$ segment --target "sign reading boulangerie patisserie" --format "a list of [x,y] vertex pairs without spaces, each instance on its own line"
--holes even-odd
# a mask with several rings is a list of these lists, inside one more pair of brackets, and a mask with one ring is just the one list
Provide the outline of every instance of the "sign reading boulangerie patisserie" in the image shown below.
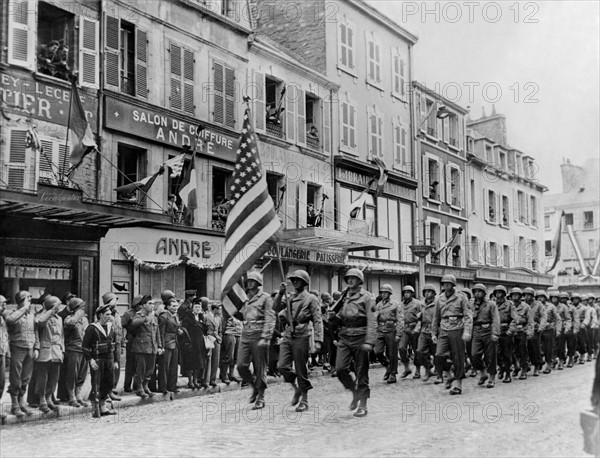
[[[150,140],[172,146],[179,149],[182,145],[196,143],[193,149],[199,153],[235,162],[235,151],[237,147],[237,137],[223,134],[200,122],[190,122],[181,117],[175,117],[161,110],[145,108],[107,97],[105,114],[107,128],[129,133]],[[197,132],[200,123],[204,128],[197,136]]]

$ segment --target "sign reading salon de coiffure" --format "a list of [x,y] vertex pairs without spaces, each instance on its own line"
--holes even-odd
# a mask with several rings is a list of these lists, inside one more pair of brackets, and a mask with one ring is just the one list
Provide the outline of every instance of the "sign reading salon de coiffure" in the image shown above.
[[205,127],[199,136],[194,149],[200,154],[215,157],[233,162],[235,161],[238,138],[220,133],[201,122],[190,122],[181,117],[173,116],[162,111],[142,107],[107,97],[105,113],[107,128],[129,133],[156,142],[172,146],[178,150],[185,144],[191,145],[196,139],[197,128],[200,123]]

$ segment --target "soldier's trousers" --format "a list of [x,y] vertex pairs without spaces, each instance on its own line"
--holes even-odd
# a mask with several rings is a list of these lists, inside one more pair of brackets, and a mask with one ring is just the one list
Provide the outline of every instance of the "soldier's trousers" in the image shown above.
[[449,356],[452,360],[454,368],[454,374],[453,378],[457,380],[461,380],[465,378],[465,345],[462,339],[463,328],[449,331],[441,330],[438,338],[436,350],[436,371],[440,377],[445,367],[445,361]]
[[[252,385],[262,395],[267,387],[268,346],[258,346],[259,338],[247,339],[241,338],[237,361],[238,371],[244,381]],[[253,377],[250,367],[251,362],[253,366],[255,375]]]
[[[136,369],[134,379],[134,390],[142,390],[144,386],[150,382],[150,379],[155,370],[156,358],[156,354],[146,353],[132,353],[132,355],[135,359],[135,365]],[[112,376],[111,378],[111,384],[112,382]]]
[[587,352],[587,337],[588,329],[582,326],[581,326],[577,335],[578,348],[578,352],[582,355]]
[[565,333],[561,331],[561,334],[556,337],[555,342],[555,355],[560,361],[565,362],[566,360],[566,341],[567,337]]
[[376,341],[374,351],[379,361],[383,364],[387,366],[386,373],[391,374],[397,374],[398,360],[398,344],[396,340],[396,331],[394,330],[385,332],[377,330]]
[[427,369],[431,369],[432,365],[431,358],[432,355],[435,355],[436,350],[436,346],[433,342],[432,337],[430,332],[420,332],[419,336],[417,348],[417,354],[421,363]]
[[403,364],[409,364],[408,349],[409,344],[415,354],[414,361],[415,366],[420,366],[421,364],[416,351],[417,351],[418,345],[419,333],[410,332],[403,330],[399,346],[400,359]]
[[9,387],[7,391],[12,395],[22,396],[26,393],[28,385],[32,376],[33,362],[33,348],[29,349],[10,345],[10,350],[11,356],[10,360],[9,383]]
[[113,376],[114,362],[112,357],[110,358],[97,358],[96,362],[98,365],[98,370],[94,370],[90,367],[91,381],[91,391],[89,397],[90,401],[94,402],[106,400],[113,387]]
[[223,339],[221,343],[220,366],[220,375],[219,375],[222,380],[227,380],[228,373],[233,377],[233,367],[230,367],[235,365],[234,354],[235,356],[236,337],[232,334],[224,334]]
[[132,382],[136,371],[135,358],[131,351],[133,344],[133,337],[130,337],[126,343],[126,358],[125,369],[124,390],[131,389]]
[[577,334],[571,332],[566,335],[567,353],[568,357],[574,357],[577,346]]
[[[303,393],[313,388],[308,378],[308,371],[307,366],[309,355],[309,336],[304,337],[291,338],[284,337],[280,345],[278,365],[277,366],[285,381],[289,383],[293,383],[297,380],[299,388]],[[292,362],[295,369],[295,373],[292,369]]]
[[547,364],[552,364],[554,355],[555,335],[555,329],[551,328],[546,330],[542,332],[541,342],[544,355],[544,359]]
[[69,400],[74,399],[75,393],[75,388],[83,386],[83,385],[87,376],[87,370],[88,364],[84,357],[82,352],[66,351],[65,354],[63,367],[65,371],[64,381],[65,387]]
[[[338,374],[338,378],[346,389],[355,391],[360,399],[365,400],[370,397],[369,379],[368,375],[369,365],[369,352],[362,350],[361,346],[364,342],[365,335],[351,336],[345,336],[339,336],[336,364],[336,370]],[[354,363],[354,371],[356,375],[355,380],[350,373],[353,361]]]
[[508,373],[510,370],[512,362],[513,342],[513,336],[505,334],[501,334],[499,338],[497,350],[498,361],[501,371]]
[[542,364],[541,355],[541,335],[539,331],[535,331],[533,337],[527,341],[528,351],[531,362],[534,367],[540,369]]
[[54,394],[57,387],[60,367],[60,362],[39,362],[39,368],[35,391],[41,405],[46,403],[46,398]]
[[521,331],[516,334],[514,338],[514,353],[515,359],[521,369],[527,372],[529,365],[528,358],[529,360],[527,340],[528,342],[527,334]]
[[587,331],[587,342],[588,356],[592,356],[594,354],[595,350],[595,332],[596,330],[592,328],[588,328]]
[[490,329],[485,330],[478,326],[474,326],[473,335],[471,343],[471,361],[474,369],[479,370],[486,368],[490,375],[495,375],[497,372],[497,347],[496,342],[492,340],[492,333]]

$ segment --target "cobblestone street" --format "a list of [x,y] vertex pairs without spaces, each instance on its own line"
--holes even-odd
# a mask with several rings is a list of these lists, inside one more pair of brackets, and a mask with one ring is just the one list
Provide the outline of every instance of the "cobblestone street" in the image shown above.
[[588,407],[593,377],[593,364],[586,365],[506,385],[501,383],[493,390],[477,387],[475,378],[466,379],[463,396],[453,397],[439,386],[410,379],[400,381],[395,385],[382,384],[383,369],[371,369],[372,390],[368,416],[363,419],[354,418],[348,410],[349,393],[343,391],[337,379],[326,377],[315,378],[310,396],[311,410],[298,415],[289,404],[292,392],[284,383],[273,384],[267,391],[267,407],[262,411],[252,411],[247,403],[250,390],[243,390],[122,409],[117,416],[97,420],[90,417],[78,416],[51,421],[3,427],[1,431],[0,452],[1,457],[26,456],[112,456],[415,456],[583,456],[579,411]]

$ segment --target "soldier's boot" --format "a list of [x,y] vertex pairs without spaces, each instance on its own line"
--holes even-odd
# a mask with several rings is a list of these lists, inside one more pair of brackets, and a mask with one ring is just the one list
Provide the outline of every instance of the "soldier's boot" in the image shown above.
[[352,395],[353,393],[353,397],[349,407],[349,410],[356,410],[359,402],[359,396],[356,390],[353,390]]
[[480,378],[477,384],[480,386],[484,385],[487,380],[488,380],[489,376],[486,369],[482,369],[480,372]]
[[585,353],[582,353],[579,358],[579,364],[585,364],[586,359],[585,357]]
[[543,371],[544,374],[550,374],[552,370],[551,367],[551,365],[547,363],[545,366],[544,370]]
[[401,376],[401,378],[405,378],[412,373],[409,367],[409,365],[408,363],[404,363],[404,371]]
[[425,372],[424,379],[423,377],[423,382],[427,382],[432,376],[433,375],[430,368],[428,367],[426,367]]
[[259,393],[258,389],[254,387],[253,390],[251,397],[250,397],[248,402],[251,404],[255,403],[257,399]]
[[256,401],[253,407],[252,406],[252,410],[257,410],[262,409],[265,407],[264,394],[263,392],[259,392],[257,396]]
[[59,410],[59,407],[53,403],[52,399],[52,395],[48,395],[47,397],[46,395],[46,401],[47,405],[50,410],[55,411]]
[[415,374],[413,375],[413,379],[419,379],[421,378],[420,371],[420,366],[416,366],[415,369]]
[[21,410],[18,401],[17,396],[11,394],[11,413],[17,417],[17,418],[21,418],[25,415],[24,414]]
[[572,368],[573,366],[573,358],[574,357],[570,356],[569,355],[566,367],[568,368]]
[[89,405],[89,403],[83,400],[81,393],[82,388],[81,386],[77,386],[75,389],[75,396],[77,403],[83,407],[88,407]]
[[303,394],[299,387],[294,383],[292,386],[294,387],[294,394],[291,403],[292,406],[296,406],[300,400],[301,396],[303,396]]
[[386,371],[386,373],[384,375],[383,380],[384,382],[388,381],[388,378],[389,380],[391,374],[390,373]]
[[308,410],[308,397],[307,392],[301,392],[301,399],[299,404],[294,411],[299,412],[303,412],[307,410]]
[[91,402],[92,408],[92,417],[95,418],[99,418],[101,417],[100,404],[98,401],[93,401]]
[[534,377],[538,377],[539,375],[539,371],[538,366],[534,366],[533,371],[533,372],[532,376]]
[[154,394],[149,388],[149,381],[147,380],[146,379],[143,383],[143,390],[147,395],[149,397],[153,397],[154,395]]
[[366,398],[360,399],[358,407],[358,408],[354,414],[355,417],[365,417],[367,414],[367,402]]
[[461,395],[462,393],[462,381],[461,379],[457,379],[453,381],[453,385],[449,392],[450,395]]
[[525,368],[523,368],[521,372],[521,375],[519,376],[519,380],[526,380],[527,378],[527,369]]
[[26,402],[23,395],[19,395],[21,396],[18,396],[18,401],[20,409],[25,415],[29,416],[33,415],[33,411],[29,410]]
[[564,369],[563,362],[563,361],[559,359],[558,364],[557,370],[562,370]]

